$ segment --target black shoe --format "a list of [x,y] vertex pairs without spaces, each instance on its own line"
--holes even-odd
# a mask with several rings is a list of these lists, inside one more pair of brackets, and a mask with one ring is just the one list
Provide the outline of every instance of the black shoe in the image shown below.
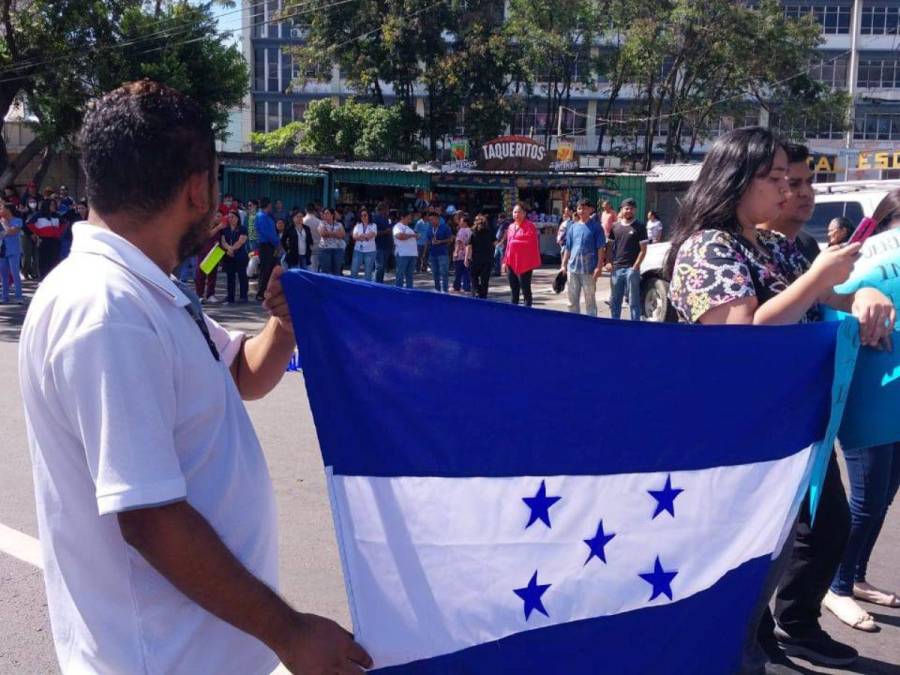
[[858,657],[858,651],[850,646],[834,640],[824,631],[820,630],[806,637],[792,637],[779,627],[775,626],[774,633],[778,645],[784,653],[790,656],[799,657],[819,665],[832,666],[842,666],[852,664]]

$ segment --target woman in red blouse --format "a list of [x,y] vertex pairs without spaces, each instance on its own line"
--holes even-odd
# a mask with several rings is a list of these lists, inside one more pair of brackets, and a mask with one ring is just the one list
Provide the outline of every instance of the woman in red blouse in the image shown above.
[[533,223],[526,219],[526,211],[522,203],[517,203],[513,210],[513,221],[509,226],[506,233],[506,246],[503,262],[503,273],[508,275],[512,298],[512,304],[518,304],[519,300],[520,288],[526,306],[532,306],[531,278],[533,270],[539,267],[541,263],[539,241],[539,236]]

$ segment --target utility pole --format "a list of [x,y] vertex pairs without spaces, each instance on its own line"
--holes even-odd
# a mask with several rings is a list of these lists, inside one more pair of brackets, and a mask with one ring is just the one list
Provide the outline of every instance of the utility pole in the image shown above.
[[847,129],[845,137],[845,168],[844,181],[849,180],[851,150],[853,149],[855,128],[855,112],[859,57],[858,44],[858,38],[861,28],[861,18],[862,0],[853,0],[850,31],[851,44],[848,77],[848,91],[850,103],[847,115]]

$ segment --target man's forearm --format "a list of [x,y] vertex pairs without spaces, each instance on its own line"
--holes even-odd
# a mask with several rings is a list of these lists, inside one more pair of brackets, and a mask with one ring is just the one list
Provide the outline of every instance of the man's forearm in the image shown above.
[[276,386],[283,376],[296,346],[293,333],[283,328],[279,319],[270,318],[260,333],[256,336],[246,341],[241,354],[236,357],[231,369],[241,396],[243,400],[254,400],[264,397]]
[[230,551],[204,517],[184,500],[170,505],[124,512],[117,516],[124,540],[133,547],[164,577],[191,600],[215,616],[260,640],[275,651],[279,651],[282,643],[290,634],[296,614],[276,593],[253,575]]

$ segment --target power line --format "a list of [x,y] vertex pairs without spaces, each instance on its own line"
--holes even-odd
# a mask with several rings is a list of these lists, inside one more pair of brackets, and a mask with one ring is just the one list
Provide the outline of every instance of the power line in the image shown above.
[[[232,29],[216,32],[220,35],[235,34],[259,26],[286,21],[295,17],[315,11],[326,11],[336,6],[346,4],[357,0],[340,0],[311,8],[320,0],[308,0],[299,4],[298,7],[309,7],[309,8],[259,22],[253,20],[248,24]],[[188,34],[194,30],[194,24],[184,26],[169,28],[121,43],[95,48],[89,53],[93,54],[127,48],[142,43]],[[42,61],[18,63],[15,68],[9,68],[4,72],[15,72],[24,68],[35,68],[64,61],[79,53],[74,51],[67,54]],[[143,54],[184,45],[203,40],[205,36],[159,46],[137,53]],[[28,75],[18,76],[0,79],[0,84],[13,81],[28,79]],[[232,13],[243,10],[232,10]]]

